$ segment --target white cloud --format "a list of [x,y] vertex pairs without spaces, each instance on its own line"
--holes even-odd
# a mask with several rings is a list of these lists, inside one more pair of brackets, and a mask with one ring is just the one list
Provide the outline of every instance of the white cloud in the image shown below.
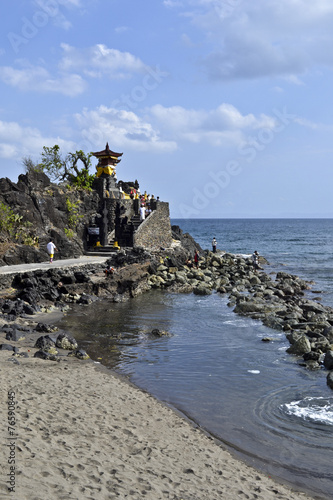
[[52,146],[57,144],[67,152],[68,151],[75,149],[73,142],[56,137],[44,137],[37,128],[29,127],[24,127],[15,122],[10,122],[0,121],[0,157],[10,159],[20,160],[26,156],[30,156],[38,158],[44,146]]
[[86,143],[97,144],[108,142],[112,137],[112,144],[116,147],[123,149],[133,149],[137,151],[162,152],[169,152],[175,150],[177,146],[175,141],[162,140],[157,130],[153,129],[152,125],[132,112],[101,106],[94,110],[84,109],[82,112],[75,115],[76,122]]
[[66,71],[72,70],[81,71],[85,74],[92,77],[100,77],[106,74],[112,79],[128,78],[134,73],[142,72],[147,70],[147,66],[138,58],[128,52],[122,52],[116,49],[108,48],[104,44],[100,44],[84,49],[79,49],[66,44],[61,44],[64,54],[59,66],[61,70]]
[[309,120],[302,118],[296,117],[294,120],[296,123],[304,127],[309,128],[315,130],[319,128],[319,125]]
[[0,66],[0,80],[10,86],[17,88],[22,91],[50,92],[63,94],[72,97],[84,92],[86,84],[80,75],[74,74],[61,74],[54,77],[42,66],[36,66],[28,65],[20,69],[8,66]]
[[206,33],[207,39],[213,48],[209,56],[204,59],[204,67],[211,78],[218,80],[226,80],[263,77],[268,76],[294,76],[292,83],[298,83],[296,76],[312,70],[314,66],[326,66],[333,67],[333,55],[329,48],[333,42],[333,2],[329,0],[318,0],[312,3],[307,0],[258,0],[250,2],[243,0],[183,0],[183,9],[187,9],[186,14],[194,24]]
[[273,131],[278,125],[276,117],[272,117],[262,114],[258,116],[251,114],[244,115],[232,105],[224,103],[215,109],[209,110],[186,109],[180,106],[167,107],[156,105],[145,110],[145,119],[131,111],[119,110],[111,107],[101,106],[93,110],[86,109],[75,115],[76,125],[89,149],[93,148],[95,144],[103,144],[111,139],[114,146],[121,149],[133,149],[138,151],[157,152],[171,152],[188,144],[203,144],[214,147],[237,147],[244,143],[249,134],[262,129]]
[[167,108],[160,105],[156,105],[151,108],[150,113],[153,119],[165,134],[165,136],[180,142],[184,141],[193,143],[206,142],[214,146],[229,145],[240,145],[244,139],[243,134],[255,130],[262,128],[274,129],[276,125],[276,120],[263,114],[256,118],[253,114],[243,115],[234,106],[224,103],[219,106],[215,109],[209,111],[199,110],[189,110],[179,106],[175,106]]

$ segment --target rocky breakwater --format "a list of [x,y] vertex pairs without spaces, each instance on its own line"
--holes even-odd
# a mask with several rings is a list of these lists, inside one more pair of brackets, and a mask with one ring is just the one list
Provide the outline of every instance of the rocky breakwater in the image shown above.
[[[40,322],[38,314],[69,310],[72,304],[79,304],[86,305],[102,297],[114,302],[126,300],[150,288],[147,284],[151,255],[142,249],[136,249],[125,253],[121,251],[104,264],[93,264],[54,268],[50,266],[47,270],[39,269],[29,272],[0,275],[0,351],[11,352],[13,356],[12,360],[19,364],[18,358],[32,356],[53,361],[64,360],[64,352],[79,359],[88,359],[88,354],[79,349],[76,341],[66,332],[60,331],[55,327]],[[106,276],[105,269],[111,265],[115,268],[115,274]]]
[[[205,252],[201,258],[198,269],[185,265],[176,267],[167,259],[157,265],[148,280],[149,287],[160,288],[175,292],[191,293],[202,295],[209,295],[215,291],[229,296],[229,305],[237,314],[259,320],[265,325],[273,329],[286,332],[286,336],[290,344],[287,352],[300,358],[300,364],[311,370],[318,369],[328,369],[327,383],[333,390],[333,308],[322,305],[310,298],[310,283],[305,281],[294,275],[282,272],[270,276],[265,272],[255,273],[250,258],[234,255],[227,253],[220,255],[209,252]],[[262,341],[270,341],[268,337]]]

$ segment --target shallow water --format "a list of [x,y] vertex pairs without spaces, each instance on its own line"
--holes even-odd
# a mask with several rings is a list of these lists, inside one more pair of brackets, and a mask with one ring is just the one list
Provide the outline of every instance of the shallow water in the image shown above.
[[[227,298],[216,293],[210,296],[181,295],[152,291],[129,301],[115,304],[104,301],[87,306],[78,306],[62,320],[62,326],[70,330],[92,358],[130,377],[133,382],[162,400],[181,410],[200,425],[239,452],[248,461],[273,476],[277,476],[322,495],[326,498],[332,498],[333,420],[333,394],[326,384],[326,371],[310,372],[299,366],[296,358],[285,353],[288,344],[283,333],[272,330],[253,320],[235,315],[227,305]],[[171,335],[156,339],[149,333],[155,328],[167,331]],[[262,342],[262,337],[274,338],[270,343]]]

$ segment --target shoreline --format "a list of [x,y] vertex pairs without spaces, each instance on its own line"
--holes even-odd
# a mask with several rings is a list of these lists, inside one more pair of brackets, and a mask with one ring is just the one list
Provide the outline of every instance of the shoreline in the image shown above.
[[[317,498],[310,492],[304,492],[292,485],[267,476],[233,455],[214,438],[178,410],[158,400],[147,392],[140,389],[125,377],[93,361],[83,362],[73,358],[63,357],[59,363],[49,361],[46,367],[38,358],[20,358],[19,365],[8,360],[8,353],[0,351],[0,374],[2,381],[3,402],[10,392],[14,392],[16,404],[17,438],[13,441],[16,461],[15,489],[16,498],[39,500],[46,498],[81,498],[85,499],[106,498],[165,499],[188,500],[250,498],[269,500],[275,498],[289,500]],[[1,410],[3,421],[7,419],[4,403]],[[4,456],[1,461],[3,472],[7,473]],[[1,489],[4,495],[6,485],[2,483]]]
[[[129,478],[124,472],[123,479],[117,480],[132,484],[127,490],[119,483],[119,490],[107,491],[112,481],[112,477],[108,475],[109,484],[101,486],[98,494],[103,498],[126,498],[127,494],[139,499],[144,498],[158,499],[167,498],[187,500],[213,499],[220,499],[222,494],[224,499],[241,498],[243,495],[264,500],[272,498],[289,499],[324,498],[311,491],[303,490],[299,487],[278,478],[273,479],[247,462],[245,458],[234,458],[233,453],[237,456],[237,450],[227,451],[228,445],[200,427],[180,410],[160,401],[150,394],[136,386],[125,377],[105,367],[94,362],[85,362],[61,356],[60,363],[49,362],[44,366],[45,361],[38,360],[34,358],[15,358],[17,363],[9,362],[9,357],[11,353],[0,351],[0,373],[5,381],[11,373],[16,381],[15,374],[19,373],[19,379],[24,383],[22,387],[30,397],[25,401],[37,399],[40,415],[39,420],[35,418],[35,425],[39,426],[40,419],[43,424],[41,428],[45,435],[52,437],[53,428],[58,429],[51,420],[49,407],[50,399],[39,398],[40,394],[48,398],[43,386],[48,383],[55,394],[57,391],[51,374],[56,374],[60,385],[67,388],[65,393],[61,399],[58,408],[53,407],[53,413],[64,419],[64,427],[60,427],[60,431],[67,435],[72,433],[76,437],[70,439],[69,450],[79,455],[75,440],[83,438],[75,434],[75,428],[70,431],[66,428],[69,418],[73,424],[80,420],[84,420],[86,425],[80,428],[84,435],[84,429],[92,429],[97,421],[105,421],[105,416],[103,410],[99,410],[95,422],[86,414],[85,409],[80,407],[80,401],[85,402],[85,390],[94,390],[100,401],[104,396],[112,408],[112,401],[109,397],[101,392],[100,382],[102,378],[106,388],[113,392],[116,386],[121,393],[119,403],[119,413],[112,416],[117,422],[117,429],[121,429],[121,434],[115,434],[116,442],[124,437],[133,435],[133,440],[128,449],[128,456],[123,454],[122,447],[114,444],[111,449],[120,457],[122,463],[132,460],[131,446],[136,451],[142,434],[146,436],[145,446],[151,450],[146,457],[141,449],[136,454],[141,455],[146,465],[140,464],[140,473],[134,486],[131,482],[136,470],[132,470]],[[151,474],[151,460],[154,448],[159,446],[157,439],[146,435],[137,422],[136,413],[130,411],[125,403],[130,395],[136,403],[140,415],[148,428],[150,424],[150,408],[146,398],[156,401],[152,405],[156,410],[156,420],[160,423],[153,428],[158,435],[163,430],[163,435],[168,436],[170,442],[164,441],[163,445],[165,449],[169,450],[175,463],[168,465],[170,470],[167,483],[161,464],[158,460],[163,459],[163,466],[168,457],[157,452],[155,467],[160,471],[159,481],[153,481],[151,475],[145,490],[140,490],[141,484],[146,484],[144,478],[147,474]],[[57,495],[51,498],[63,498],[62,494],[71,495],[78,495],[77,498],[97,498],[89,495],[91,484],[85,485],[84,469],[80,469],[79,462],[74,464],[66,454],[64,449],[61,455],[54,455],[61,473],[56,475],[59,484],[63,481],[63,493],[53,483],[47,482],[48,487]],[[43,322],[50,324],[59,320],[63,313],[53,309],[49,312],[40,312],[22,321]],[[69,471],[75,470],[80,484],[84,484],[87,489],[79,492],[69,486],[68,479],[72,475],[60,468],[60,457],[67,460]],[[221,453],[223,457],[223,462],[219,471],[209,463],[202,469],[202,464],[205,460],[205,446],[209,449],[208,455],[215,458]],[[176,437],[167,433],[173,425],[182,429],[183,423],[190,439],[184,442],[181,435]],[[36,431],[34,437],[34,445],[41,454],[42,460],[47,462],[49,453],[53,456],[50,450],[44,455],[41,451],[44,438],[41,438]],[[185,460],[178,458],[183,456],[185,443],[189,448],[185,459],[196,465],[181,474],[179,470]],[[33,490],[32,480],[22,472],[24,479],[24,490],[22,498],[31,498],[26,491]],[[28,451],[34,454],[28,442],[24,440],[19,444],[23,459],[29,459]],[[195,442],[199,433],[208,438],[203,442],[199,455]],[[243,302],[240,294],[234,295],[234,305],[252,305],[251,301]],[[90,439],[89,444],[82,445],[79,449],[92,449],[96,433],[89,433]],[[209,475],[210,486],[203,487],[199,475]],[[95,459],[89,454],[84,454],[84,459],[91,468]],[[108,474],[105,469],[104,462],[97,461],[101,476]],[[99,444],[103,450],[103,456],[108,457],[108,445],[104,442]],[[109,432],[114,432],[112,423],[109,419],[105,424]],[[156,274],[162,276],[170,272],[161,268]],[[251,307],[249,316],[257,315],[261,313]],[[225,460],[229,473],[229,477],[224,477],[223,472],[225,465]],[[43,495],[33,497],[37,500],[44,498],[50,494],[44,491]],[[91,481],[104,484],[101,478],[94,477]],[[170,410],[175,417],[170,417],[169,412],[164,413],[162,407]],[[49,423],[51,427],[50,431],[45,431],[45,423]],[[22,341],[14,342],[18,347],[23,346]],[[184,421],[197,433],[189,431]],[[188,488],[183,489],[179,476]],[[35,387],[35,394],[29,393],[31,387]],[[111,297],[104,294],[97,300]],[[29,418],[29,407],[25,407],[26,414]],[[16,386],[16,393],[20,395],[20,387]],[[45,477],[51,476],[51,472],[45,471]],[[128,429],[136,428],[137,435]],[[28,425],[29,433],[35,431]],[[101,370],[107,370],[100,378]],[[160,484],[164,485],[164,491],[160,490]],[[68,405],[72,406],[72,413],[68,409]],[[229,293],[226,287],[222,293]],[[32,462],[28,464],[34,471]],[[60,440],[54,442],[52,444],[59,444]],[[201,474],[193,473],[197,469]],[[234,490],[236,481],[238,490]],[[91,401],[88,408],[92,410]],[[43,478],[37,475],[42,483]],[[22,372],[20,366],[24,369],[24,376]],[[177,416],[181,421],[174,420]],[[81,293],[85,294],[83,286]],[[104,277],[101,282],[106,283]],[[71,380],[75,376],[77,381]],[[128,277],[125,272],[124,279]],[[258,286],[260,280],[257,276]],[[18,405],[18,411],[22,410]],[[205,495],[209,488],[209,494]],[[117,383],[115,379],[122,382]],[[157,416],[161,414],[163,418]]]

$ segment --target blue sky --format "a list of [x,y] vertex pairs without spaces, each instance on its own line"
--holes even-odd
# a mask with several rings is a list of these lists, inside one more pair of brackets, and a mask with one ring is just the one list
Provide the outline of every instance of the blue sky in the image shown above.
[[21,158],[29,156],[38,162],[43,147],[58,144],[64,154],[81,148],[86,152],[103,150],[107,141],[111,149],[124,154],[117,168],[118,179],[139,180],[140,188],[170,203],[171,216],[175,218],[222,217],[333,217],[332,191],[333,75],[333,2],[329,0],[143,0],[14,0],[2,5],[0,55],[0,176],[15,180],[24,170]]

